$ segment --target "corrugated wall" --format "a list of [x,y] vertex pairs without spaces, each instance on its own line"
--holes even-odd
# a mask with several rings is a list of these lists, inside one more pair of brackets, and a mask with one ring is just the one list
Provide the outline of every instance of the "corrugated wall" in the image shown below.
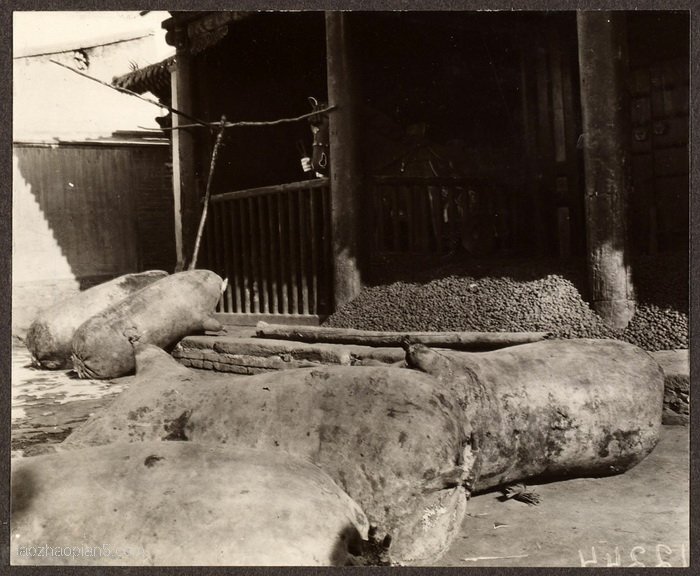
[[45,287],[70,284],[83,289],[96,283],[125,273],[148,269],[163,269],[172,272],[175,264],[173,208],[168,144],[108,143],[13,144],[13,311],[32,310],[52,303]]

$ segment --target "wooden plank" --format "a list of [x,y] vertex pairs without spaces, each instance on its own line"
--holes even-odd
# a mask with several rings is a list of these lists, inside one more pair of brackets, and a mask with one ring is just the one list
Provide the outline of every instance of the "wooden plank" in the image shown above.
[[267,232],[269,240],[269,270],[270,292],[270,301],[269,312],[275,314],[279,312],[278,276],[280,259],[278,254],[280,243],[276,233],[275,219],[276,215],[275,201],[275,197],[268,194],[265,198],[267,213],[267,220],[268,228]]
[[241,258],[240,253],[240,239],[238,226],[236,224],[236,216],[235,211],[237,203],[231,202],[224,203],[226,210],[227,228],[229,229],[231,245],[231,274],[229,278],[229,283],[232,293],[232,302],[229,311],[233,313],[241,311],[241,305],[242,301],[240,289],[240,278],[241,274],[240,267]]
[[289,276],[287,270],[287,263],[290,259],[288,249],[289,245],[287,241],[288,236],[285,224],[286,220],[286,216],[284,206],[285,195],[280,193],[275,195],[275,201],[277,208],[277,240],[279,248],[279,275],[280,283],[281,313],[289,313],[289,291],[290,287]]
[[413,223],[413,240],[410,249],[413,252],[421,252],[424,243],[422,222],[425,217],[423,211],[421,194],[420,189],[421,184],[414,183],[407,185],[407,194],[413,207],[413,214],[415,219]]
[[401,194],[405,202],[406,210],[406,217],[408,234],[407,241],[407,249],[410,253],[415,250],[415,246],[416,218],[420,215],[420,211],[415,209],[414,196],[410,187],[404,186],[401,189]]
[[[224,278],[225,274],[224,269],[223,254],[224,246],[220,210],[212,210],[211,215],[211,220],[208,224],[209,228],[213,229],[214,235],[213,250],[214,258],[210,265],[212,270]],[[224,312],[223,305],[223,298],[220,298],[217,304],[217,311]]]
[[427,187],[421,186],[416,187],[419,197],[419,214],[421,215],[420,222],[421,252],[425,253],[430,252],[431,244],[431,230],[432,226],[430,220],[430,208]]
[[436,236],[436,248],[439,254],[444,252],[443,224],[444,226],[444,209],[442,197],[442,187],[434,187],[432,194],[433,195],[430,199],[432,205],[433,215],[433,219],[436,224],[435,230]]
[[269,277],[269,254],[268,256],[269,242],[267,236],[267,226],[265,220],[265,196],[260,196],[251,199],[255,205],[257,216],[257,235],[259,243],[259,276],[260,304],[262,313],[270,313],[270,307],[269,300],[270,300],[268,279]]
[[298,255],[298,224],[296,220],[295,201],[294,194],[286,193],[287,203],[289,228],[288,226],[289,248],[290,255],[289,262],[289,274],[291,294],[291,313],[299,313],[299,300]]
[[237,209],[239,220],[241,244],[242,262],[242,275],[241,279],[242,285],[242,312],[249,313],[252,311],[251,301],[252,293],[252,281],[250,271],[250,252],[249,231],[246,214],[247,210],[247,200],[241,200],[236,202]]
[[307,272],[308,245],[308,230],[306,224],[306,204],[303,189],[295,193],[298,204],[298,213],[299,225],[298,229],[299,243],[299,257],[300,277],[301,299],[301,305],[299,313],[305,314],[309,314],[309,296]]
[[553,123],[554,160],[559,163],[565,162],[567,158],[566,153],[566,138],[564,114],[564,91],[562,77],[562,56],[557,27],[551,27],[549,30],[549,48],[551,83],[551,95]]
[[520,79],[522,130],[521,152],[524,162],[524,168],[525,184],[522,195],[517,195],[518,203],[515,211],[519,218],[520,225],[517,230],[516,235],[517,243],[534,252],[533,248],[537,247],[539,232],[541,225],[537,203],[537,133],[536,129],[537,115],[536,82],[535,65],[531,54],[532,46],[536,47],[535,43],[529,38],[524,38],[520,48],[520,64],[521,74]]
[[571,241],[570,218],[569,207],[559,207],[557,212],[558,222],[559,254],[560,259],[568,259],[571,254]]
[[550,337],[550,333],[540,332],[405,332],[371,331],[338,328],[285,325],[272,325],[262,321],[256,325],[256,337],[264,338],[305,342],[403,347],[419,343],[430,346],[467,350],[484,350],[500,348],[545,340]]
[[308,189],[309,201],[309,221],[310,243],[311,259],[310,257],[311,269],[311,297],[309,309],[312,314],[318,313],[318,297],[319,287],[318,264],[318,257],[321,239],[318,234],[317,215],[318,202],[316,198],[317,192],[315,189]]
[[251,295],[252,305],[251,309],[253,313],[260,313],[260,296],[259,271],[259,257],[256,239],[256,225],[254,199],[253,197],[249,197],[244,200],[247,207],[247,218],[249,235],[248,240],[250,247],[250,252],[251,256],[250,263]]
[[649,206],[649,244],[648,246],[649,254],[654,256],[658,254],[659,248],[658,219],[657,210],[655,206]]
[[223,309],[224,312],[234,312],[232,279],[233,273],[232,238],[229,223],[228,212],[229,206],[223,203],[220,207],[222,226],[224,233],[224,240],[225,270],[224,270],[227,281],[225,292],[222,297],[222,301],[224,302]]
[[396,187],[393,186],[386,189],[390,195],[391,211],[392,237],[392,249],[397,252],[400,250],[400,221],[398,199],[398,191]]
[[[581,166],[577,149],[578,131],[577,121],[579,110],[574,100],[574,95],[573,91],[575,87],[574,77],[575,73],[574,62],[575,50],[568,51],[568,45],[564,44],[565,55],[562,61],[562,76],[567,164],[567,177],[569,184],[569,191],[567,201],[570,211],[569,215],[571,234],[571,252],[575,254],[581,254],[585,252],[585,231],[583,225],[582,203],[579,201],[583,193],[583,186],[580,178]],[[517,211],[513,211],[514,218],[522,216]]]
[[324,314],[330,312],[333,306],[332,292],[333,280],[332,276],[333,272],[332,259],[331,237],[332,231],[330,203],[330,188],[321,188],[322,218],[322,256],[323,284],[320,293],[320,312]]
[[458,189],[454,187],[448,187],[448,196],[447,200],[448,204],[449,234],[449,250],[454,250],[460,245],[459,231],[461,227],[458,222],[458,214],[456,202],[456,198],[458,193]]
[[304,189],[313,188],[323,188],[329,185],[329,178],[319,178],[316,179],[290,183],[229,192],[213,195],[210,201],[215,203],[233,200],[238,200],[258,196],[294,192]]
[[386,251],[386,240],[384,226],[385,219],[386,217],[384,208],[385,204],[384,188],[373,182],[372,187],[373,206],[372,215],[375,233],[375,249],[380,252]]
[[550,247],[555,240],[552,226],[548,224],[548,216],[552,206],[551,191],[553,187],[554,168],[553,159],[553,138],[551,96],[549,88],[551,70],[549,70],[546,49],[536,51],[535,62],[536,107],[537,112],[536,135],[536,148],[537,152],[536,169],[540,175],[534,189],[534,226],[536,237],[536,246],[539,254],[550,253]]

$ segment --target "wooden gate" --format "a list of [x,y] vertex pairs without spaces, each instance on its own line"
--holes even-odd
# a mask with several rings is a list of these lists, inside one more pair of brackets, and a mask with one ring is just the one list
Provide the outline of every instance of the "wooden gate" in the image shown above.
[[218,311],[227,315],[226,321],[236,322],[250,315],[294,316],[295,321],[309,320],[330,314],[332,305],[332,279],[330,235],[330,191],[328,179],[322,179],[230,192],[212,196],[205,244],[205,255],[209,269],[228,279],[228,286],[220,301]]

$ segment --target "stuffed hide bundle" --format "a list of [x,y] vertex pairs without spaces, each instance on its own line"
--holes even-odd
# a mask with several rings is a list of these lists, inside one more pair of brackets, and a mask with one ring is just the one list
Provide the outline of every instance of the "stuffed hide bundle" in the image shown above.
[[46,369],[70,368],[71,364],[71,343],[76,330],[87,320],[149,285],[167,276],[167,272],[154,270],[141,273],[124,275],[81,292],[40,312],[29,328],[26,337],[26,344],[36,365]]
[[[343,565],[354,563],[368,534],[368,522],[358,505],[316,466],[285,454],[199,445],[192,442],[153,442],[133,444],[117,444],[24,459],[13,463],[11,532],[12,564],[77,565]],[[39,556],[40,547],[52,549]]]
[[193,270],[174,274],[160,280],[94,316],[80,326],[73,337],[72,348],[73,367],[81,378],[113,378],[132,373],[135,366],[132,342],[136,341],[164,348],[171,347],[185,336],[210,330],[217,331],[223,327],[211,317],[219,300],[223,283],[221,278],[213,272],[205,270]]
[[484,353],[436,351],[417,344],[407,347],[406,363],[413,368],[324,366],[234,378],[223,374],[202,379],[197,372],[183,367],[158,347],[136,344],[137,377],[131,387],[71,434],[63,444],[64,450],[118,442],[176,440],[262,450],[272,455],[287,453],[312,461],[331,477],[362,509],[381,540],[390,536],[389,560],[397,565],[434,563],[447,549],[459,531],[468,493],[536,477],[558,478],[612,474],[626,471],[644,458],[656,444],[661,424],[663,377],[660,368],[648,354],[634,346],[616,341],[569,340],[537,342]]
[[480,450],[479,469],[474,488],[478,491],[534,477],[559,478],[616,474],[630,469],[650,453],[658,441],[661,425],[664,385],[663,373],[655,360],[645,351],[633,345],[615,340],[578,339],[574,340],[551,340],[515,346],[491,352],[471,353],[442,350],[438,352],[421,345],[412,345],[407,352],[407,365],[437,377],[456,394],[463,408],[463,422],[477,437]]
[[121,441],[184,440],[266,450],[274,453],[284,451],[310,460],[331,476],[362,508],[381,539],[391,536],[391,560],[402,563],[432,560],[445,551],[453,534],[458,530],[466,508],[465,488],[471,465],[470,448],[459,430],[458,407],[436,379],[416,371],[382,367],[321,367],[235,378],[223,374],[219,379],[201,379],[196,371],[185,368],[160,349],[150,346],[137,346],[137,376],[131,387],[70,435],[64,443],[65,449]]

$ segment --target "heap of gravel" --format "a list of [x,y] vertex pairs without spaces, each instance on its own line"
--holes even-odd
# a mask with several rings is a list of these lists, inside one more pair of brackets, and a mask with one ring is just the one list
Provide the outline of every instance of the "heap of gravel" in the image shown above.
[[[635,316],[624,331],[610,329],[593,310],[585,299],[585,268],[582,264],[565,266],[553,261],[456,263],[421,272],[393,269],[385,264],[379,267],[384,277],[362,291],[357,298],[336,311],[323,325],[329,326],[373,330],[410,331],[545,331],[562,338],[616,338],[630,342],[650,351],[688,347],[688,309],[687,258],[667,258],[661,259],[648,259],[635,262],[634,277],[639,303]],[[391,276],[402,276],[408,280],[392,280]]]

